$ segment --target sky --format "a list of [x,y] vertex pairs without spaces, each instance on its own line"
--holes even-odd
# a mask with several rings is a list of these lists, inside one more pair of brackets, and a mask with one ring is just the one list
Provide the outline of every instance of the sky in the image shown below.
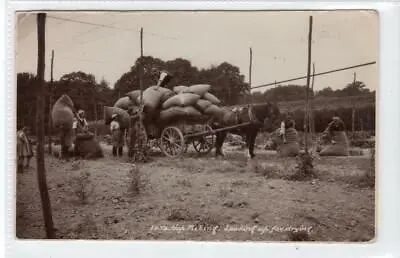
[[[144,55],[151,55],[165,61],[183,57],[199,68],[207,68],[225,61],[237,66],[245,77],[245,81],[249,81],[249,47],[253,52],[252,75],[252,87],[306,75],[307,73],[309,16],[313,15],[312,58],[317,73],[374,61],[378,61],[378,38],[379,18],[377,13],[364,11],[316,11],[312,12],[298,11],[206,12],[152,12],[47,12],[46,29],[46,64],[45,79],[50,80],[50,69],[51,51],[54,50],[54,80],[58,79],[64,74],[76,71],[81,71],[95,75],[97,82],[104,78],[112,87],[122,74],[128,71],[140,54],[140,28],[143,28]],[[18,13],[16,20],[16,72],[27,72],[36,73],[37,57],[37,34],[36,15],[31,13]],[[374,90],[378,88],[378,64],[316,77],[314,89],[318,90],[328,86],[334,89],[339,89],[352,82],[355,71],[357,80],[364,82],[368,88]],[[290,82],[294,84],[306,85],[306,79]],[[269,88],[259,88],[263,91]]]

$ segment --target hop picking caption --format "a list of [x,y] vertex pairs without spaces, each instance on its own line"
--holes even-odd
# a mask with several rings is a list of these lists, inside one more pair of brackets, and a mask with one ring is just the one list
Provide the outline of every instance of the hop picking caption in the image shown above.
[[189,231],[196,232],[206,232],[210,233],[214,235],[219,232],[232,233],[241,233],[245,232],[252,234],[269,234],[273,233],[294,232],[300,232],[304,231],[310,234],[313,228],[312,226],[276,226],[278,225],[271,226],[249,225],[226,225],[222,226],[216,225],[199,225],[195,224],[187,225],[182,225],[176,224],[174,225],[153,225],[150,227],[150,231],[166,231],[180,233]]

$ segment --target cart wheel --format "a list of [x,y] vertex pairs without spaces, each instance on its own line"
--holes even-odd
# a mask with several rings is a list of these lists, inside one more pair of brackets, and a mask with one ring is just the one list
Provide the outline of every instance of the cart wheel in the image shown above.
[[175,127],[167,127],[162,131],[161,135],[160,144],[161,149],[166,156],[171,157],[177,157],[181,155],[184,151],[185,149],[185,141],[182,133],[179,128]]
[[[196,151],[201,154],[208,154],[213,149],[215,142],[215,138],[216,138],[215,134],[211,134],[211,135],[204,136],[200,138],[193,140],[193,146]],[[206,125],[205,128],[205,132],[213,131],[212,130],[212,128],[208,125]]]

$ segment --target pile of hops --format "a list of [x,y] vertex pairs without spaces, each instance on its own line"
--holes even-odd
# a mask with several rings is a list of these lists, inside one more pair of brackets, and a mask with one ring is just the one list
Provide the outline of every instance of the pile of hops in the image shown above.
[[[154,121],[169,122],[175,120],[195,118],[195,119],[202,116],[212,117],[220,120],[224,113],[224,110],[217,105],[221,103],[218,98],[209,92],[211,87],[209,84],[198,84],[190,86],[175,86],[172,90],[162,87],[152,86],[143,91],[143,110],[146,117],[150,118]],[[140,90],[135,90],[128,93],[117,101],[113,107],[123,110],[128,114],[131,114],[138,110],[141,102]]]

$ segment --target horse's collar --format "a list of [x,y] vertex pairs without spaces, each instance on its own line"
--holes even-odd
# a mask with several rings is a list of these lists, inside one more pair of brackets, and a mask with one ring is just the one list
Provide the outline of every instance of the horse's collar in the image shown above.
[[248,114],[251,122],[255,124],[263,124],[256,116],[253,112],[253,106],[249,106],[248,110]]

